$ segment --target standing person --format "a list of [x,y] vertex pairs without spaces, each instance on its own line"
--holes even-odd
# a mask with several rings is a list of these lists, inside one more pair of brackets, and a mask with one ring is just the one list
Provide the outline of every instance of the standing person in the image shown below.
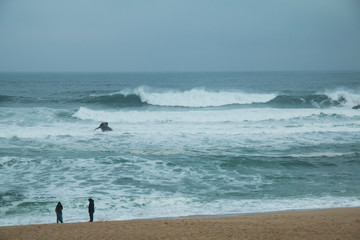
[[55,211],[57,215],[57,223],[61,222],[62,224],[63,222],[62,213],[63,207],[61,203],[62,202],[58,202],[57,207],[56,205]]
[[93,222],[93,217],[95,210],[94,204],[94,200],[90,198],[87,200],[89,200],[88,213],[89,211],[90,221],[88,222]]

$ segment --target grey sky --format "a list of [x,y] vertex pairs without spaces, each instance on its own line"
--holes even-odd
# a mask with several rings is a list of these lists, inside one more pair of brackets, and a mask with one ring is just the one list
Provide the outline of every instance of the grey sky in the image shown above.
[[345,69],[360,70],[360,1],[355,0],[195,0],[62,0],[0,0],[0,71],[230,71],[283,70],[341,70]]

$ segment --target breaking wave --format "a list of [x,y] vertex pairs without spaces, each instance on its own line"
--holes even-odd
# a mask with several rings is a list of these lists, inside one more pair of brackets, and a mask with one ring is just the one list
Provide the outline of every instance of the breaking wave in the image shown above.
[[258,108],[258,107],[281,108],[310,108],[351,107],[360,103],[360,94],[353,93],[349,91],[343,90],[328,91],[304,95],[290,95],[271,93],[248,93],[241,91],[219,91],[200,89],[197,88],[183,91],[175,90],[157,91],[153,89],[145,87],[139,87],[132,90],[125,90],[111,94],[95,95],[90,95],[82,98],[44,99],[37,99],[18,96],[12,96],[0,95],[0,105],[5,106],[12,103],[29,104],[36,104],[37,102],[44,105],[44,102],[63,104],[69,103],[81,106],[85,106],[98,105],[102,107],[115,108],[140,107],[147,106],[174,107],[197,108],[213,107],[232,106]]
[[277,96],[273,99],[267,102],[266,105],[274,107],[285,108],[322,108],[338,106],[342,105],[346,103],[346,99],[345,98],[341,96],[337,99],[333,99],[325,95],[321,94],[319,95],[311,95],[299,96],[281,95]]
[[86,103],[95,104],[105,105],[111,107],[137,107],[146,105],[146,102],[143,102],[141,98],[138,95],[134,94],[123,94],[119,93],[117,94],[106,95],[96,96],[91,96],[87,98],[82,100],[82,102]]
[[346,91],[337,91],[305,95],[284,95],[272,93],[247,93],[240,91],[210,91],[202,89],[194,89],[183,91],[169,91],[157,92],[143,87],[139,87],[131,91],[124,91],[109,95],[93,96],[86,99],[83,102],[108,106],[111,107],[136,107],[150,105],[168,107],[216,107],[232,105],[239,105],[251,107],[294,108],[323,108],[345,106],[353,106],[360,101],[360,95],[350,93]]

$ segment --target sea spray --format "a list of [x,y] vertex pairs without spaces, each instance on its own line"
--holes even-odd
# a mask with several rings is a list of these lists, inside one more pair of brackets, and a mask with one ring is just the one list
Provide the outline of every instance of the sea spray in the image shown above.
[[202,89],[192,89],[185,91],[177,91],[155,92],[150,92],[145,90],[145,89],[141,87],[134,90],[135,93],[140,96],[143,101],[148,103],[152,105],[165,106],[195,107],[202,107],[223,106],[235,104],[249,104],[257,102],[266,102],[275,97],[275,94],[264,94],[246,93],[239,91],[209,91]]

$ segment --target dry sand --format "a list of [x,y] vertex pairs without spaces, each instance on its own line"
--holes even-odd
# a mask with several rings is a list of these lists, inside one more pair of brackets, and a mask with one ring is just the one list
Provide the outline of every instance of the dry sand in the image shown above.
[[226,239],[284,239],[288,240],[301,239],[331,240],[360,239],[360,208],[347,208],[343,209],[338,209],[307,211],[302,211],[251,215],[232,217],[198,218],[194,219],[161,219],[106,222],[50,224],[18,226],[0,227],[0,239],[28,239],[98,239],[102,240],[109,239],[129,239],[133,240],[140,239],[173,239],[186,240],[202,239],[206,240],[213,239],[219,240]]

